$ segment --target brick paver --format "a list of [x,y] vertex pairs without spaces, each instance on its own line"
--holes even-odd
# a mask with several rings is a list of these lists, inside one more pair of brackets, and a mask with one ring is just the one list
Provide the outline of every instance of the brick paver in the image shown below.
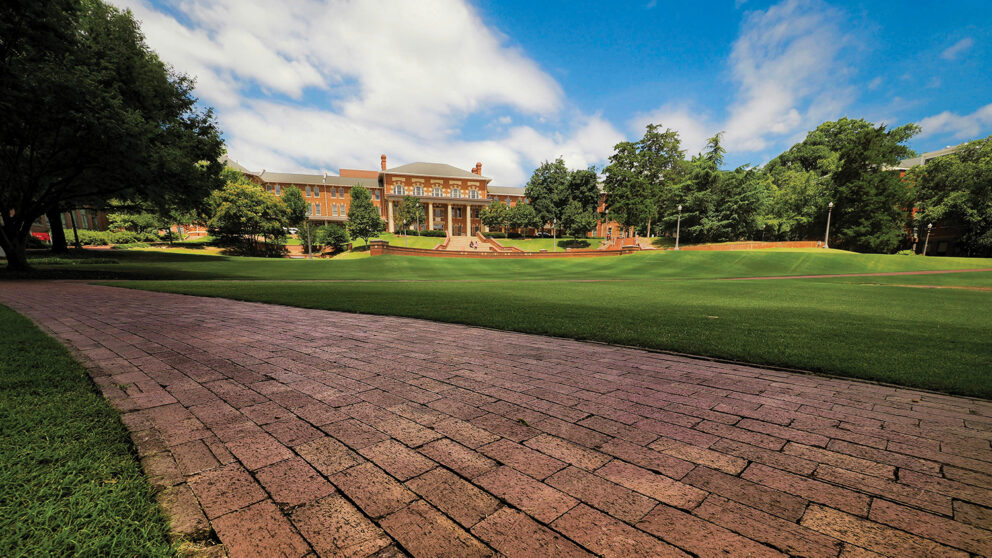
[[120,413],[175,532],[209,548],[212,530],[230,556],[585,556],[739,555],[762,556],[963,556],[992,554],[992,402],[543,337],[391,317],[368,316],[66,283],[5,283],[0,301],[27,315],[70,348],[90,370],[96,384]]

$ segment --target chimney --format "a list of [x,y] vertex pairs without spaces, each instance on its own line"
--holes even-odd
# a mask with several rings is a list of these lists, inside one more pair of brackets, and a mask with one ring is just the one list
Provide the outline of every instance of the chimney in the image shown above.
[[323,173],[322,183],[325,183],[326,185],[326,179],[328,175],[327,171],[325,170]]
[[481,175],[482,173],[482,164],[481,162],[477,162],[476,164],[475,171],[476,174]]
[[381,168],[384,172],[387,168],[387,157],[384,153],[381,156]]

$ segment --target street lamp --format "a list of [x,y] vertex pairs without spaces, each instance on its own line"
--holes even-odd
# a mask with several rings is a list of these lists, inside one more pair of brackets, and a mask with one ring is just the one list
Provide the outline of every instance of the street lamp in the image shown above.
[[828,217],[824,242],[824,248],[827,249],[829,248],[828,242],[829,236],[830,223],[832,214],[832,209],[834,205],[832,201],[828,205]]
[[[307,244],[308,260],[312,260],[312,245],[311,241],[309,224],[311,212],[309,205],[306,210],[305,227],[307,239]],[[330,210],[327,211],[330,212]]]
[[677,206],[678,211],[677,230],[676,239],[675,250],[679,250],[680,223],[682,208],[681,204]]
[[932,223],[929,223],[927,227],[927,235],[925,241],[924,249],[923,253],[924,257],[927,253],[929,238],[930,234],[932,230]]

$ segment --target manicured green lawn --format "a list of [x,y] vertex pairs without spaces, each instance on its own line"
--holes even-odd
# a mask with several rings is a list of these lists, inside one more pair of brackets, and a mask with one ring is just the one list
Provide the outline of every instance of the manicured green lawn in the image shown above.
[[29,320],[0,305],[0,491],[0,556],[176,556],[175,550],[168,541],[166,524],[153,499],[151,487],[142,473],[129,438],[114,409],[96,391],[84,368],[56,341],[36,328]]
[[[682,352],[874,380],[992,399],[992,292],[956,289],[926,289],[829,279],[799,279],[740,281],[671,279],[666,281],[588,282],[544,280],[521,284],[511,281],[348,282],[328,283],[259,282],[127,282],[125,286],[160,291],[222,297],[305,307],[404,316]],[[984,283],[990,274],[954,274],[959,285],[972,276]]]
[[838,251],[807,250],[803,251],[769,250],[746,252],[692,252],[654,251],[622,256],[535,260],[499,260],[385,256],[355,259],[298,260],[255,258],[204,254],[193,251],[104,251],[88,250],[77,256],[55,259],[42,255],[36,261],[37,275],[107,278],[176,279],[308,280],[315,279],[404,280],[472,280],[485,279],[514,281],[556,279],[649,281],[677,279],[903,271],[935,269],[992,268],[991,259],[917,257],[860,254]]
[[567,237],[554,239],[550,238],[498,239],[494,240],[505,246],[515,246],[526,251],[539,251],[543,249],[548,251],[552,251],[556,243],[558,251],[570,248],[598,248],[602,242],[604,238],[584,238],[574,239]]
[[[404,246],[412,248],[433,249],[445,240],[443,237],[432,237],[411,235],[404,237],[404,235],[396,235],[389,233],[383,233],[379,235],[379,239],[389,242],[390,245],[399,246]],[[364,245],[364,241],[360,239],[353,239],[353,245],[357,247]]]

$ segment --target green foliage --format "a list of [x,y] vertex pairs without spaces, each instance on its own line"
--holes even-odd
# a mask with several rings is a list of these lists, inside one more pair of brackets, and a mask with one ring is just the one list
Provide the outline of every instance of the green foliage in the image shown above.
[[598,221],[598,216],[595,212],[583,208],[578,200],[571,200],[563,212],[561,223],[562,230],[573,238],[586,235],[595,229]]
[[353,238],[362,238],[368,244],[369,239],[386,230],[386,223],[381,217],[379,210],[374,206],[369,190],[357,184],[351,190],[351,202],[349,207],[347,227],[348,231]]
[[0,545],[0,556],[176,556],[176,550],[169,544],[167,522],[160,513],[151,488],[137,459],[126,428],[121,424],[118,413],[96,390],[87,372],[59,342],[39,330],[30,320],[0,305],[0,433]]
[[[407,195],[401,201],[398,205],[397,212],[397,219],[400,225],[405,228],[412,224],[418,224],[422,222],[426,219],[426,212],[419,199],[413,196]],[[420,234],[415,229],[414,234]]]
[[662,130],[661,125],[649,124],[642,139],[637,142],[623,142],[615,147],[615,154],[610,159],[610,165],[605,169],[606,177],[604,185],[607,193],[607,210],[610,218],[618,222],[626,228],[635,227],[650,231],[653,222],[661,217],[677,212],[678,198],[677,189],[687,171],[678,133],[670,129]]
[[483,207],[480,211],[480,218],[483,224],[491,229],[496,228],[505,229],[509,222],[510,212],[510,208],[501,200],[497,199],[487,206]]
[[103,246],[113,244],[129,244],[138,243],[157,242],[161,240],[158,234],[154,232],[108,231],[100,231],[81,229],[77,230],[80,243],[85,246]]
[[[287,207],[277,196],[253,184],[230,183],[223,188],[214,192],[211,204],[213,211],[208,223],[213,235],[239,243],[247,253],[256,254],[259,250],[256,244],[260,236],[265,243],[284,238],[288,217]],[[267,247],[262,250],[268,252]]]
[[147,47],[132,14],[97,0],[67,0],[48,2],[13,0],[0,4],[0,112],[0,155],[5,163],[0,166],[0,215],[5,216],[0,231],[0,246],[7,252],[10,267],[24,267],[23,244],[31,223],[42,215],[63,207],[98,205],[113,197],[126,200],[141,199],[157,207],[185,207],[198,205],[219,184],[221,141],[211,110],[198,110],[191,79],[174,73]]
[[442,230],[426,230],[420,232],[420,235],[426,237],[440,237],[442,238],[447,236],[446,231]]
[[654,218],[657,213],[655,193],[646,176],[640,169],[640,158],[636,144],[632,142],[621,142],[615,146],[615,153],[609,157],[610,164],[604,169],[605,174],[604,187],[607,194],[606,207],[608,218],[617,222],[625,229],[645,224]]
[[282,189],[282,194],[281,199],[286,208],[286,222],[290,227],[301,228],[305,223],[310,206],[305,200],[302,192],[298,187],[292,186],[288,186]]
[[561,157],[552,162],[545,161],[534,171],[525,188],[525,194],[541,226],[549,224],[556,228],[568,199],[568,185],[570,177],[570,173]]
[[342,252],[351,240],[345,227],[333,223],[329,223],[316,229],[315,234],[315,240],[316,244],[333,248],[334,253]]
[[508,223],[511,228],[521,230],[533,228],[540,228],[544,223],[530,203],[518,203],[509,209],[508,214]]
[[961,239],[968,255],[992,255],[992,136],[984,139],[970,142],[960,148],[957,152],[931,160],[925,165],[913,168],[908,175],[909,181],[915,185],[914,192],[918,211],[917,218],[919,223],[941,223],[945,226],[961,227],[964,232]]

